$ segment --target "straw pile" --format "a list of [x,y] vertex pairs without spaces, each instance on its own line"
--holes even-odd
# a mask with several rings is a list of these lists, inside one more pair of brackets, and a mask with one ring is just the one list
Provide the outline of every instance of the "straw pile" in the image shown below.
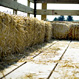
[[68,34],[69,39],[75,40],[79,40],[79,23],[74,23],[70,25],[69,36]]
[[49,41],[52,37],[52,26],[50,22],[45,22],[45,41]]
[[52,36],[53,34],[53,38],[58,39],[67,39],[69,31],[69,28],[67,24],[63,23],[52,23],[53,32]]
[[41,21],[35,18],[23,17],[24,16],[11,15],[0,12],[0,57],[2,57],[6,55],[8,55],[14,53],[23,53],[26,48],[35,44],[41,43],[45,41],[43,40],[46,39],[46,41],[50,39],[51,37],[51,24],[47,22],[47,23],[43,21]]

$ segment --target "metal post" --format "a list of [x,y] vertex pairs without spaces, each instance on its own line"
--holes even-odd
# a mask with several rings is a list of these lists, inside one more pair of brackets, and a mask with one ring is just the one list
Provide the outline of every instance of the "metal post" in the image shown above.
[[34,17],[36,17],[36,6],[37,0],[34,0]]

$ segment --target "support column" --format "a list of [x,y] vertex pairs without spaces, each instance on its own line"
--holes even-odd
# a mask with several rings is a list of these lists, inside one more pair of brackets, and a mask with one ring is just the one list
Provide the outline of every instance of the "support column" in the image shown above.
[[36,4],[37,0],[34,0],[34,17],[36,17]]
[[[17,14],[17,10],[13,9],[13,14]],[[13,0],[16,1],[17,3],[17,0]]]
[[[47,3],[42,3],[42,9],[47,9]],[[41,20],[46,20],[46,15],[41,15]]]
[[[27,6],[30,7],[30,0],[27,1]],[[27,16],[30,17],[30,13],[27,13]]]

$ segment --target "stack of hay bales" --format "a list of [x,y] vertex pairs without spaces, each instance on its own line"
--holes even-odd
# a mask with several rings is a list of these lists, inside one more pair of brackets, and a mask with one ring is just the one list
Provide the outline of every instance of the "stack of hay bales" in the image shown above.
[[68,37],[69,29],[69,25],[64,23],[52,23],[53,33],[52,35],[54,39],[67,39]]
[[69,39],[74,40],[79,40],[79,23],[73,23],[70,25],[69,36],[68,34]]
[[52,26],[50,22],[45,22],[45,41],[49,41],[52,37]]
[[0,57],[4,57],[3,56],[18,52],[19,53],[23,53],[27,47],[29,47],[35,44],[43,43],[45,41],[49,41],[52,37],[56,39],[74,39],[79,40],[79,25],[78,23],[74,23],[70,22],[72,23],[66,22],[68,23],[64,22],[63,23],[59,22],[52,22],[52,26],[50,22],[46,22],[41,20],[39,20],[35,18],[23,17],[24,16],[11,15],[0,12]]
[[41,43],[44,42],[45,39],[47,41],[50,40],[51,36],[51,32],[52,32],[51,28],[51,24],[47,22],[42,21],[35,18],[23,17],[24,16],[11,15],[0,12],[0,57],[4,57],[3,56],[18,52],[19,53],[23,53],[26,48],[35,44]]

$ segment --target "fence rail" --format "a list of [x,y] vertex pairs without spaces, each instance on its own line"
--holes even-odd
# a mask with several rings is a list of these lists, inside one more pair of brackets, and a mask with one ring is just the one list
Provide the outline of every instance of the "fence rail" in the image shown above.
[[37,15],[79,15],[79,10],[48,10],[45,9],[41,10],[37,10]]
[[0,0],[0,6],[9,7],[7,8],[15,9],[15,10],[24,12],[29,13],[33,13],[33,9],[27,6],[21,4],[15,1],[11,0]]
[[[22,4],[17,2],[17,0],[0,0],[0,6],[8,7],[9,8],[13,9],[13,13],[16,14],[17,14],[17,11],[21,11],[27,13],[27,16],[30,16],[30,14],[34,14],[34,16],[39,15],[41,15],[41,19],[44,20],[46,20],[46,16],[49,15],[79,15],[79,10],[47,10],[47,3],[68,3],[66,4],[71,3],[75,4],[73,3],[78,4],[79,4],[79,0],[27,0],[28,2],[27,1],[27,6],[26,6]],[[34,2],[34,5],[36,5],[38,3],[42,3],[42,9],[41,10],[37,9],[36,8],[35,10],[36,6],[33,8],[35,9],[30,8],[30,2]],[[36,2],[36,3],[35,4],[35,2]]]

